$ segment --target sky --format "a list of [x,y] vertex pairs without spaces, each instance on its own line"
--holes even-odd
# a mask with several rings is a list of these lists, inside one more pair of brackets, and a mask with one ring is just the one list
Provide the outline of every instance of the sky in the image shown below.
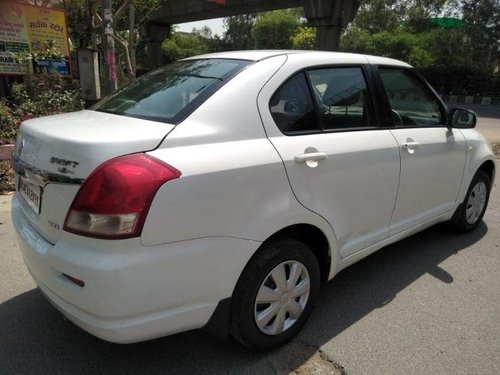
[[216,19],[212,19],[199,21],[180,24],[176,25],[178,31],[187,32],[191,32],[194,27],[198,29],[204,27],[202,26],[207,26],[211,28],[213,34],[217,34],[221,37],[224,31],[223,28],[223,22],[221,17]]

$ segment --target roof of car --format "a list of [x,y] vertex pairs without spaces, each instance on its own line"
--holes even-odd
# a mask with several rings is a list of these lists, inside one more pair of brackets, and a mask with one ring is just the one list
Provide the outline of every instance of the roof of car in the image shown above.
[[344,62],[350,58],[348,57],[361,56],[367,59],[370,64],[381,65],[388,65],[410,67],[408,64],[401,61],[389,58],[376,56],[340,52],[318,51],[294,50],[244,50],[240,51],[233,51],[219,52],[191,57],[187,59],[212,58],[241,59],[243,60],[258,61],[279,55],[302,54],[312,55],[312,54],[324,57],[329,56],[336,58]]

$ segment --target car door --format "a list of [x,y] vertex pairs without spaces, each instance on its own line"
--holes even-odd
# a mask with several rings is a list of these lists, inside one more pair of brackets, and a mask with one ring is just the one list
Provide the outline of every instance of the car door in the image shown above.
[[398,195],[390,227],[390,234],[392,235],[426,222],[449,214],[454,207],[461,184],[466,157],[466,144],[462,133],[456,129],[448,129],[445,124],[446,120],[444,109],[440,101],[424,81],[409,69],[389,67],[379,67],[379,71],[392,113],[394,127],[391,131],[398,143],[401,162],[401,171]]
[[[332,67],[299,71],[281,85],[267,102],[267,108],[261,110],[271,115],[262,117],[270,139],[283,160],[291,186],[297,198],[306,208],[319,214],[331,224],[337,237],[337,244],[342,258],[387,238],[389,231],[389,225],[396,198],[399,175],[399,154],[397,144],[389,131],[377,127],[364,69],[360,66]],[[282,132],[273,132],[278,127]]]

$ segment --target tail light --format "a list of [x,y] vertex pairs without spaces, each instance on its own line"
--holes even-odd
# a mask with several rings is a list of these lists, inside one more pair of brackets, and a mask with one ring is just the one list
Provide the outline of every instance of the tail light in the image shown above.
[[132,154],[112,159],[98,166],[83,183],[74,200],[67,214],[63,230],[85,236],[110,239],[120,239],[140,236],[151,203],[160,186],[169,181],[180,177],[181,173],[171,166],[157,159],[145,154]]

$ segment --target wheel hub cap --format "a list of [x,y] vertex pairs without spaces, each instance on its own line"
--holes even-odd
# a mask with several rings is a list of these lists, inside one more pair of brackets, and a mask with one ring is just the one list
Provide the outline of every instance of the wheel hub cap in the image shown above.
[[467,201],[466,210],[466,221],[470,224],[475,224],[478,220],[482,213],[486,203],[486,197],[487,193],[486,184],[482,181],[477,183],[471,191]]
[[305,266],[301,262],[293,260],[284,262],[278,265],[266,276],[257,293],[254,309],[254,314],[255,322],[260,331],[268,335],[276,335],[281,333],[290,328],[297,320],[301,316],[309,298],[310,286],[310,279],[309,274]]

